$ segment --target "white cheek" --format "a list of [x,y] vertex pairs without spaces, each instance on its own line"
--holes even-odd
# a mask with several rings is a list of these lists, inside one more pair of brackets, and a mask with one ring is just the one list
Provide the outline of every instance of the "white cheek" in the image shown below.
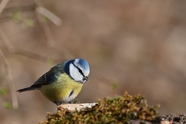
[[69,68],[70,76],[76,81],[82,81],[83,77],[78,70],[73,64],[70,64]]
[[90,70],[89,70],[82,72],[86,75],[84,76],[89,76],[90,72]]

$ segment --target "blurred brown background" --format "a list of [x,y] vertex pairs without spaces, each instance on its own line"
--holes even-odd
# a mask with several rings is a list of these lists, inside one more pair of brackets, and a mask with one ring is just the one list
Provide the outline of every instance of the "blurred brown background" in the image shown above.
[[[7,101],[17,107],[16,96],[19,104],[17,109],[8,109],[0,104],[0,120],[1,124],[33,124],[44,120],[47,112],[56,112],[56,106],[44,98],[39,91],[26,92],[20,94],[15,92],[17,89],[32,85],[41,75],[47,71],[54,65],[65,60],[77,57],[85,58],[90,64],[91,68],[90,81],[85,84],[82,91],[77,98],[82,102],[94,102],[98,99],[108,96],[122,95],[126,90],[131,94],[143,94],[151,105],[161,104],[160,114],[177,113],[186,113],[186,89],[186,28],[186,1],[182,0],[178,1],[174,0],[158,0],[154,1],[144,0],[139,1],[123,0],[98,0],[90,1],[84,0],[80,1],[72,0],[44,0],[37,4],[33,1],[23,0],[10,1],[2,10],[2,3],[8,0],[2,0],[0,9],[1,13],[0,18],[0,76],[1,88],[5,87],[8,90],[6,94],[0,96],[0,101],[3,105]],[[40,12],[36,8],[40,7],[42,11],[42,6],[47,9]],[[49,19],[44,18],[43,15],[47,16]],[[57,19],[60,18],[62,22]]]

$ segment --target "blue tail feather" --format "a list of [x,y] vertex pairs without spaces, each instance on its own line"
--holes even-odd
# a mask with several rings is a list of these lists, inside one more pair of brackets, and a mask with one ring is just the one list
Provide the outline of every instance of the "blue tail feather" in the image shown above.
[[17,90],[17,92],[22,92],[26,91],[35,90],[37,88],[35,87],[28,87],[21,89]]

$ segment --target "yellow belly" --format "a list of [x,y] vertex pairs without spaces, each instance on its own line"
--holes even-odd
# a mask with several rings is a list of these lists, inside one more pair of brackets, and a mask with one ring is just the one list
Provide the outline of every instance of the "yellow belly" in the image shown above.
[[[67,102],[74,99],[80,92],[82,88],[83,84],[79,82],[77,82],[72,79],[66,74],[62,74],[58,79],[56,82],[46,85],[42,85],[41,90],[42,94],[48,99],[53,102],[57,102],[62,101]],[[73,92],[70,96],[70,94],[73,90]]]

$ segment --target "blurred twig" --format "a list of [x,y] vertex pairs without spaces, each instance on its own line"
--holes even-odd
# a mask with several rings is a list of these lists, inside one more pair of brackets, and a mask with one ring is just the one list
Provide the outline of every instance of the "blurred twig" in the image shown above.
[[[9,61],[7,59],[4,54],[2,50],[0,48],[0,54],[5,63],[7,67],[8,73],[7,77],[4,79],[8,79],[8,82],[10,89],[12,100],[12,104],[13,108],[18,108],[18,104],[17,95],[15,93],[15,87],[13,81],[12,72]],[[0,35],[5,44],[9,46],[8,49],[11,51],[13,48],[14,47],[10,45],[12,44],[8,44],[9,42],[9,41],[5,34],[4,35],[1,29],[0,31]],[[2,12],[6,6],[9,1],[10,0],[2,0],[0,6],[0,16]]]
[[55,25],[60,26],[62,22],[62,20],[60,18],[50,11],[42,6],[38,6],[36,10],[38,13],[46,17],[54,23]]
[[37,7],[36,8],[36,12],[40,14],[41,15],[42,15],[47,18],[55,24],[55,25],[60,26],[62,22],[62,20],[55,14],[46,8],[42,6],[42,0],[34,0],[35,3]]
[[42,19],[42,15],[40,15],[40,12],[39,14],[37,10],[36,13],[36,14],[40,24],[42,28],[46,38],[50,47],[52,47],[56,48],[57,51],[62,53],[65,57],[66,58],[68,59],[73,58],[72,54],[65,48],[61,46],[63,48],[58,47],[60,46],[55,43],[57,43],[54,39],[50,29],[47,23],[43,22]]
[[46,17],[51,21],[58,26],[61,25],[62,22],[60,18],[46,8],[42,6],[42,1],[40,0],[34,0],[35,4],[37,5],[36,14],[37,17],[40,24],[42,28],[46,38],[49,46],[52,47],[54,47],[58,52],[62,53],[65,57],[65,58],[69,59],[74,57],[73,56],[67,49],[62,46],[59,47],[59,46],[53,37],[53,36],[49,27],[48,24],[42,21],[42,16]]
[[[8,78],[9,81],[8,81],[10,89],[12,100],[12,104],[13,108],[18,108],[18,104],[17,95],[15,93],[15,85],[14,87],[12,72],[9,62],[5,56],[2,50],[0,48],[0,54],[2,57],[2,58],[4,61],[7,67],[8,74],[6,78]],[[7,47],[8,45],[8,50],[12,51],[14,48],[10,43],[7,37],[0,28],[0,36],[2,40],[5,44]],[[9,1],[10,0],[2,0],[2,1],[0,5],[0,16],[2,12],[6,6]]]
[[9,1],[10,0],[2,0],[0,4],[0,16],[2,12],[4,10],[6,6]]
[[[2,41],[10,53],[20,54],[21,55],[34,59],[44,62],[46,62],[46,61],[48,57],[43,56],[33,53],[20,49],[14,47],[10,41],[9,41],[7,36],[6,35],[1,29],[0,27],[0,36],[2,39]],[[60,60],[55,60],[58,61]]]
[[[13,53],[21,55],[28,57],[32,59],[38,60],[46,63],[46,60],[49,58],[46,56],[42,56],[36,53],[29,52],[21,49],[15,48],[15,52]],[[56,62],[57,60],[57,62],[61,60],[62,59],[55,59]]]
[[[2,57],[5,63],[7,68],[8,74],[1,85],[1,86],[5,86],[6,82],[7,78],[8,80],[8,82],[10,89],[12,100],[12,104],[13,108],[18,108],[18,103],[17,96],[15,92],[16,91],[15,88],[13,81],[12,71],[10,66],[9,62],[5,56],[2,50],[0,48],[0,54]],[[2,41],[8,50],[8,52],[13,53],[21,54],[28,57],[32,58],[46,61],[47,59],[47,57],[43,57],[36,54],[27,52],[19,49],[16,49],[11,43],[6,35],[1,29],[0,27],[0,36],[2,40]]]
[[43,30],[48,43],[50,47],[54,47],[55,46],[55,42],[50,29],[49,30],[49,25],[48,27],[47,23],[43,22],[42,19],[41,15],[37,13],[36,13],[38,20]]
[[5,8],[2,13],[2,14],[11,13],[17,9],[17,8],[21,10],[22,11],[34,11],[36,7],[36,6],[34,3],[33,5],[21,6],[17,7]]
[[[3,40],[2,41],[8,50],[8,52],[21,55],[34,59],[44,62],[46,62],[46,61],[48,57],[46,56],[42,56],[38,54],[30,52],[20,49],[14,47],[11,42],[10,42],[5,34],[1,29],[0,27],[0,36]],[[55,59],[55,61],[60,61],[56,59]]]
[[[61,48],[57,45],[55,40],[54,39],[50,29],[47,23],[42,21],[42,16],[46,17],[47,18],[52,21],[55,25],[59,26],[62,22],[60,18],[58,17],[53,13],[47,9],[41,6],[41,4],[37,4],[36,2],[36,6],[35,5],[29,6],[29,8],[26,7],[26,9],[32,9],[36,7],[37,9],[36,10],[37,19],[38,19],[42,28],[48,42],[49,46],[55,48],[58,52],[62,52],[65,57],[67,58],[71,58],[73,57],[69,52],[69,51],[64,48]],[[0,55],[4,61],[6,65],[7,71],[7,75],[2,84],[1,85],[5,86],[8,79],[8,82],[10,89],[12,100],[12,104],[13,108],[18,108],[18,103],[17,96],[15,92],[15,85],[14,87],[12,72],[10,64],[2,50],[1,48],[0,51]],[[0,37],[2,40],[2,41],[10,53],[15,53],[19,54],[32,58],[42,60],[47,60],[47,57],[44,57],[37,54],[32,53],[19,49],[15,48],[9,40],[8,38],[1,28],[0,29]],[[5,18],[10,16],[3,16],[1,15],[5,8],[9,0],[2,0],[0,4],[0,14],[2,19],[2,17]],[[12,7],[11,9],[7,9],[6,12],[13,10]]]
[[36,7],[35,3],[34,5],[24,6],[15,7],[7,8],[4,9],[0,17],[0,22],[4,22],[12,19],[12,13],[14,13],[16,9],[20,9],[23,13],[24,10],[24,12],[29,11],[34,11]]
[[0,36],[2,40],[2,41],[8,50],[10,52],[14,52],[15,50],[14,46],[13,46],[6,35],[2,30],[0,27]]
[[6,75],[6,76],[2,82],[1,81],[0,87],[6,87],[7,82],[6,84],[6,82],[8,78],[8,75]]
[[2,57],[2,58],[4,61],[6,65],[8,73],[7,77],[4,79],[8,79],[8,82],[10,89],[12,100],[12,104],[13,108],[18,108],[18,103],[17,96],[15,92],[15,85],[14,87],[12,72],[9,61],[7,59],[4,54],[2,50],[0,48],[0,54]]
[[[51,21],[56,25],[58,26],[61,25],[62,22],[61,19],[45,7],[41,6],[42,4],[40,0],[37,0],[33,1],[37,4],[28,6],[17,7],[24,10],[35,10],[36,7],[36,15],[39,22],[42,28],[46,38],[49,46],[54,48],[59,52],[63,54],[67,59],[73,58],[72,54],[65,48],[62,46],[57,45],[55,40],[54,39],[51,31],[47,23],[43,21],[43,18],[41,17],[45,17],[47,18]],[[3,42],[8,49],[9,52],[20,54],[31,58],[38,59],[43,61],[43,60],[45,61],[47,57],[45,57],[32,53],[19,49],[15,48],[14,47],[5,36],[4,31],[3,33],[0,29],[0,34],[3,39],[4,39]],[[5,13],[9,12],[16,9],[15,8],[14,6],[13,8],[9,8],[4,10]],[[5,7],[5,3],[4,5],[3,3],[4,7],[3,10]],[[4,2],[8,0],[3,0]]]

